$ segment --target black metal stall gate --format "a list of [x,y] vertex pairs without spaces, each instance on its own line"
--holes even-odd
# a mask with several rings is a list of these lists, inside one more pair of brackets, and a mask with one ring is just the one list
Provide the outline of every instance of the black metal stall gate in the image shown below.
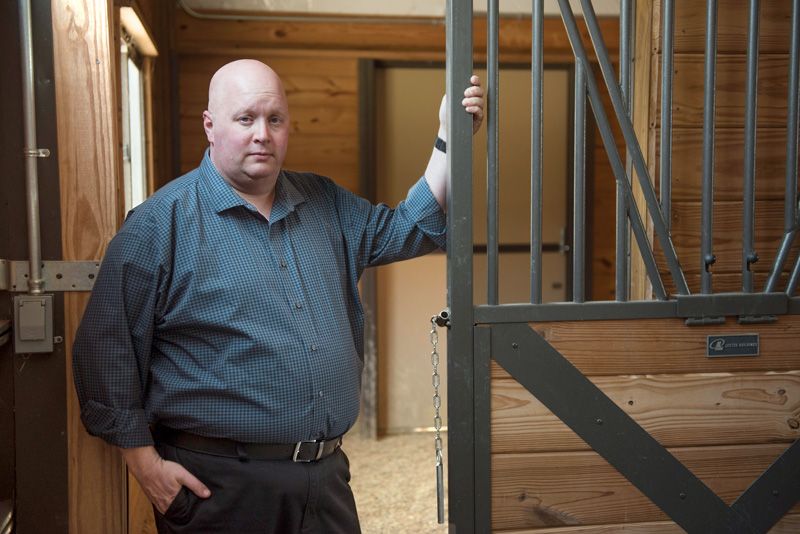
[[[493,489],[491,450],[491,374],[499,367],[515,379],[672,520],[678,527],[693,533],[769,531],[800,498],[800,445],[795,441],[729,505],[712,490],[530,325],[559,321],[627,320],[634,330],[638,320],[679,321],[679,327],[703,332],[704,358],[718,351],[747,358],[759,352],[758,329],[790,320],[783,339],[798,335],[791,316],[800,314],[800,298],[794,296],[800,272],[800,257],[788,264],[798,227],[797,176],[798,61],[800,44],[800,0],[792,0],[786,140],[785,224],[781,246],[772,254],[772,267],[766,285],[759,291],[754,286],[751,266],[757,259],[754,247],[754,184],[759,15],[759,0],[749,0],[745,126],[741,292],[713,293],[711,284],[714,259],[712,239],[714,120],[717,0],[706,0],[702,208],[702,240],[698,260],[701,265],[701,292],[691,295],[670,232],[670,187],[673,0],[661,0],[663,28],[661,159],[659,193],[655,189],[630,119],[630,46],[632,1],[621,0],[620,76],[616,76],[591,0],[579,0],[603,79],[626,143],[628,164],[618,152],[570,2],[557,0],[575,57],[575,184],[572,302],[541,304],[541,107],[543,0],[532,1],[531,303],[498,305],[497,187],[498,0],[488,0],[487,90],[488,166],[488,305],[473,304],[473,234],[471,175],[471,124],[457,97],[449,100],[449,193],[448,302],[451,318],[448,335],[449,441],[448,491],[450,532],[484,533],[508,527],[492,525]],[[584,243],[583,129],[586,97],[591,105],[616,178],[618,192],[616,301],[584,301]],[[449,0],[447,11],[447,86],[449,95],[461,95],[472,71],[472,0]],[[628,301],[625,240],[630,231],[635,239],[652,288],[653,300]],[[666,290],[645,225],[649,216],[655,240],[659,243],[675,295]],[[630,183],[635,174],[647,213],[642,217]],[[800,369],[800,352],[791,348],[788,359],[798,364],[787,369]],[[717,324],[724,335],[705,337]],[[766,333],[762,350],[769,351]],[[650,333],[658,341],[658,328]]]

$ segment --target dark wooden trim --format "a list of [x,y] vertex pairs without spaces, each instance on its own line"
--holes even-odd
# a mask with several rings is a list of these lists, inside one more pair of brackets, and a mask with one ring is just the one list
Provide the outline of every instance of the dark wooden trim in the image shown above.
[[[361,393],[361,410],[359,420],[361,436],[370,439],[377,439],[379,404],[378,345],[377,322],[378,316],[377,293],[377,275],[374,269],[367,269],[361,277],[361,286],[362,304],[364,312],[364,362]],[[359,85],[359,172],[360,194],[372,202],[376,200],[376,179],[377,173],[375,135],[376,108],[375,95],[375,65],[373,61],[362,59],[358,63]]]

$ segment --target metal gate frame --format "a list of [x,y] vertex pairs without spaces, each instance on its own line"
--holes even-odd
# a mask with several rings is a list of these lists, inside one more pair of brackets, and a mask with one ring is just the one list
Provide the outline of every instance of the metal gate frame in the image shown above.
[[[622,88],[614,80],[613,70],[590,0],[581,0],[584,16],[630,157],[627,170],[616,148],[569,1],[557,0],[575,54],[578,83],[585,84],[616,178],[624,228],[618,235],[624,238],[629,220],[657,300],[628,302],[624,293],[611,302],[583,302],[582,291],[574,302],[541,304],[541,278],[538,272],[541,229],[534,210],[541,197],[541,132],[542,0],[533,0],[533,50],[531,304],[497,305],[496,198],[496,123],[498,1],[489,0],[488,87],[487,127],[489,131],[489,216],[488,221],[489,305],[473,305],[471,118],[461,110],[459,99],[448,100],[448,166],[451,178],[448,190],[448,302],[451,320],[448,334],[449,530],[458,534],[491,531],[490,416],[490,362],[492,358],[683,529],[697,533],[731,532],[766,533],[800,498],[800,440],[794,442],[730,507],[526,323],[569,320],[684,318],[687,324],[721,324],[727,316],[738,316],[740,324],[772,322],[780,315],[800,315],[800,298],[792,297],[800,275],[800,257],[795,263],[785,292],[775,290],[798,228],[796,175],[787,166],[784,237],[763,292],[754,292],[750,267],[757,259],[753,246],[756,69],[758,58],[758,0],[750,0],[746,126],[742,292],[715,294],[711,291],[711,223],[713,183],[714,75],[716,51],[716,0],[707,0],[706,72],[703,193],[702,294],[691,296],[669,233],[669,172],[669,157],[662,157],[661,200],[657,198],[627,111],[629,75],[621,72]],[[472,0],[449,0],[447,10],[447,92],[460,96],[472,71]],[[798,58],[800,54],[800,0],[793,0],[787,135],[787,162],[797,158]],[[667,295],[630,186],[631,166],[635,169],[678,296]],[[665,17],[662,98],[670,114],[673,0],[663,0]],[[662,128],[662,154],[671,154],[671,126]],[[629,20],[630,0],[622,0],[622,21]],[[626,44],[621,44],[621,69],[626,71]],[[625,265],[618,261],[617,272],[625,272]],[[621,41],[630,39],[623,26]],[[559,390],[570,390],[569,398],[559,394]]]

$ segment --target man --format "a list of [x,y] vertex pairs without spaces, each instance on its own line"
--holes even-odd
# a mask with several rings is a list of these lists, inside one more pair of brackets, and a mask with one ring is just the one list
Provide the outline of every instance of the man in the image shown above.
[[[341,437],[355,421],[358,411],[363,345],[363,317],[356,284],[364,268],[424,254],[445,242],[446,157],[438,140],[423,177],[395,209],[372,205],[322,177],[282,169],[289,138],[289,110],[281,79],[267,66],[255,60],[238,60],[221,67],[212,78],[203,123],[210,146],[199,168],[173,181],[132,212],[108,249],[74,345],[74,376],[86,430],[120,448],[127,464],[154,506],[159,532],[201,532],[350,533],[359,531],[347,460],[340,448]],[[483,116],[483,93],[474,75],[462,101],[477,131]],[[447,138],[442,101],[439,138]]]

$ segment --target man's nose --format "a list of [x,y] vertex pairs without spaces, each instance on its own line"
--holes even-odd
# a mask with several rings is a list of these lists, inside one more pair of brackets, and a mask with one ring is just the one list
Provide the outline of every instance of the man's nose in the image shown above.
[[254,140],[258,142],[264,143],[268,143],[271,139],[269,127],[266,120],[258,120],[254,125]]

